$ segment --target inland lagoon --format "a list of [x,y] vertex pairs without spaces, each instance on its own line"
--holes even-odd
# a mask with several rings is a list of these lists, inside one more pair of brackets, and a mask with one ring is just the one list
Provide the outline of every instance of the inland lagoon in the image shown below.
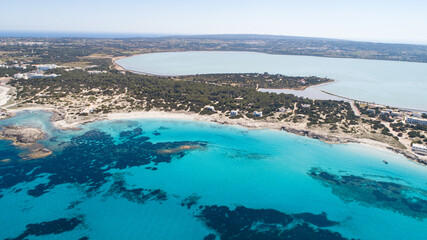
[[75,130],[57,130],[49,121],[51,113],[39,111],[22,111],[12,118],[0,121],[0,126],[27,126],[43,130],[47,135],[38,143],[51,150],[52,155],[24,161],[25,147],[14,146],[11,140],[0,140],[0,239],[222,239],[421,239],[427,235],[427,168],[391,152],[356,144],[332,144],[275,130],[250,130],[245,128],[197,121],[153,119],[106,120],[86,124]]
[[282,74],[290,76],[311,76],[326,77],[336,80],[336,82],[317,87],[321,90],[344,97],[398,107],[421,110],[427,110],[427,63],[422,63],[342,58],[331,58],[307,56],[283,55],[275,55],[252,52],[210,52],[203,51],[199,52],[170,52],[138,55],[118,60],[117,63],[126,69],[143,73],[162,75],[185,75],[215,73],[259,73]]

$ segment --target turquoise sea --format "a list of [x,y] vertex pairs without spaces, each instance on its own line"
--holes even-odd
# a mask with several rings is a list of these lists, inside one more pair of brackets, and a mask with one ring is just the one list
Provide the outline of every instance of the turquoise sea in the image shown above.
[[319,89],[345,97],[399,107],[427,111],[427,63],[421,63],[342,58],[333,58],[287,55],[274,55],[251,52],[202,52],[170,52],[138,55],[118,60],[117,63],[127,69],[142,72],[161,75],[182,75],[216,73],[261,73],[268,72],[274,74],[278,73],[293,76],[311,76],[328,77],[337,81],[335,83],[319,86]]
[[21,125],[38,127],[47,132],[47,138],[39,142],[53,151],[52,155],[38,160],[23,160],[24,149],[11,145],[11,141],[0,140],[0,160],[9,159],[0,163],[0,239],[211,239],[399,239],[423,240],[427,235],[427,168],[414,163],[399,155],[357,144],[331,144],[274,130],[250,130],[245,128],[204,122],[155,119],[100,121],[81,126],[80,130],[59,131],[49,123],[50,114],[42,111],[25,111],[12,118],[0,121],[0,126]]

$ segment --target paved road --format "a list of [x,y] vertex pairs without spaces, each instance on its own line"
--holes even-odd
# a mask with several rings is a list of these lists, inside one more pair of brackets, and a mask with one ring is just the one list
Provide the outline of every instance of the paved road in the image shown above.
[[350,104],[352,109],[356,116],[360,116],[360,114],[361,114],[354,101],[350,101]]

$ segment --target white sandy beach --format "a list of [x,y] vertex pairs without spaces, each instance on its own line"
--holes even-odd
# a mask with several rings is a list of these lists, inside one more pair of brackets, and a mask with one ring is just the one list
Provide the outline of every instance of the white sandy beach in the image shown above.
[[[95,117],[88,117],[76,119],[70,122],[63,120],[53,122],[54,126],[60,129],[77,129],[82,124],[102,120],[118,120],[141,119],[184,120],[193,121],[212,122],[220,124],[239,126],[251,129],[264,129],[281,130],[284,126],[297,131],[308,131],[308,137],[315,138],[330,144],[341,143],[353,143],[362,144],[381,151],[392,151],[396,153],[403,153],[404,151],[391,147],[389,144],[371,139],[356,137],[355,136],[343,133],[337,133],[332,135],[323,129],[319,128],[309,128],[303,123],[284,122],[261,120],[263,121],[244,118],[235,119],[231,119],[227,117],[216,114],[208,115],[202,115],[186,112],[145,111],[138,112],[119,112],[106,114]],[[427,161],[427,158],[420,157],[421,161]]]
[[0,87],[0,106],[2,106],[6,104],[12,96],[10,95],[9,94],[10,89],[9,87],[1,86]]

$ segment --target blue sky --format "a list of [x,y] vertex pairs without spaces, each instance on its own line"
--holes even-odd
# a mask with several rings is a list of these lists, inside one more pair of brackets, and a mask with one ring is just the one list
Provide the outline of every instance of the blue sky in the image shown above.
[[6,0],[0,0],[0,31],[37,31],[131,33],[190,34],[216,34],[243,33],[322,37],[372,41],[418,43],[427,44],[427,0],[278,0],[266,0],[260,1],[244,0],[217,0],[213,1],[191,0],[174,1],[170,0],[156,0],[152,1],[140,0],[23,0],[16,1]]

